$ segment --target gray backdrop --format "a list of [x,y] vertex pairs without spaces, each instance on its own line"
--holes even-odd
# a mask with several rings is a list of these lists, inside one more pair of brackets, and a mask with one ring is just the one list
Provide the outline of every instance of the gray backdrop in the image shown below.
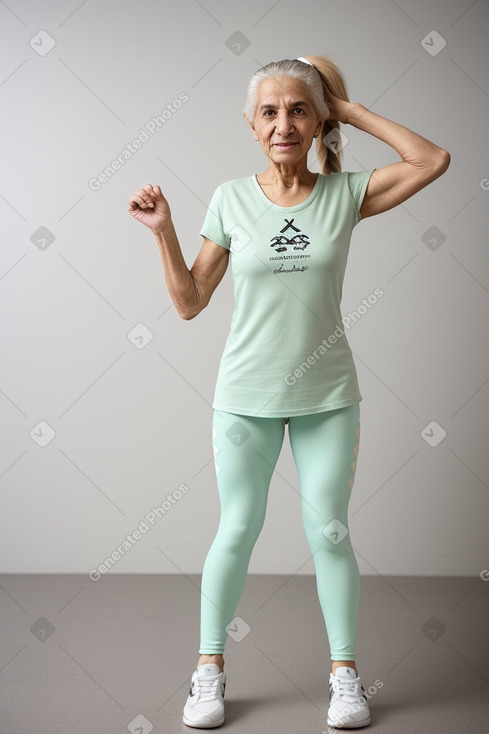
[[[206,309],[190,323],[179,319],[166,290],[159,254],[150,232],[126,213],[129,195],[148,182],[160,184],[169,201],[185,258],[190,266],[201,245],[199,231],[213,190],[223,181],[264,171],[267,162],[241,114],[248,80],[257,67],[273,60],[311,54],[327,54],[344,71],[351,99],[418,132],[451,152],[451,165],[446,174],[403,205],[360,223],[353,233],[342,304],[345,316],[379,286],[386,294],[348,329],[362,393],[360,450],[350,509],[350,532],[362,574],[486,575],[489,563],[487,433],[488,392],[487,327],[489,292],[486,226],[489,195],[487,46],[489,9],[486,0],[423,0],[228,2],[220,0],[165,2],[24,2],[1,3],[2,51],[0,79],[3,149],[0,196],[2,247],[0,278],[2,368],[0,401],[2,421],[0,552],[3,572],[91,572],[127,540],[109,573],[199,573],[220,519],[213,461],[211,401],[233,307],[231,268]],[[313,574],[314,568],[302,527],[299,484],[287,437],[270,489],[266,522],[251,559],[249,573]],[[401,160],[388,145],[350,126],[341,126],[348,138],[343,157],[343,170],[361,170]],[[318,170],[311,152],[310,168]]]

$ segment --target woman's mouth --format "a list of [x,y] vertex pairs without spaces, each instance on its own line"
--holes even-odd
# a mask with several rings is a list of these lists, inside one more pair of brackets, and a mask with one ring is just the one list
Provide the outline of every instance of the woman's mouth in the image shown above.
[[293,149],[299,143],[293,142],[295,143],[278,143],[274,145],[281,151],[285,151]]

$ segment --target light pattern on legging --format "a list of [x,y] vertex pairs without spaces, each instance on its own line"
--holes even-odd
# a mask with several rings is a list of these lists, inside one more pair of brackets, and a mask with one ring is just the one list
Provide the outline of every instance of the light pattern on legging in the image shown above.
[[[348,520],[348,506],[354,481],[360,434],[359,408],[356,404],[315,414],[290,417],[288,424],[290,444],[300,483],[303,528],[314,560],[318,596],[326,627],[332,660],[355,660],[360,588],[360,574],[350,539]],[[223,654],[227,637],[226,628],[232,620],[245,584],[251,554],[264,523],[270,482],[282,447],[285,430],[285,419],[247,416],[214,410],[213,425],[214,458],[221,509],[219,526],[204,563],[201,586],[201,615],[200,654]]]

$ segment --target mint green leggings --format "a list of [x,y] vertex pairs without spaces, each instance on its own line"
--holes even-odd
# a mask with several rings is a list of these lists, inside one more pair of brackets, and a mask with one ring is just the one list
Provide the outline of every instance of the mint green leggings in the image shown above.
[[[300,483],[303,528],[314,560],[317,590],[328,637],[331,660],[355,660],[360,588],[360,574],[350,540],[347,511],[354,480],[360,433],[359,408],[356,404],[315,414],[290,417],[288,425],[290,443]],[[201,585],[201,623],[200,654],[223,654],[227,637],[227,627],[231,622],[244,587],[252,551],[264,524],[269,486],[282,447],[287,419],[245,416],[214,410],[213,427],[216,474],[221,507],[220,524],[204,563]]]

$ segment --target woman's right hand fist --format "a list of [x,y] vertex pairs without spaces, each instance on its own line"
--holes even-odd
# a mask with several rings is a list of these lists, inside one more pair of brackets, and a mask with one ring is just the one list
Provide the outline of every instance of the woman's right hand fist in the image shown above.
[[128,210],[132,216],[152,230],[154,234],[162,230],[163,226],[169,222],[171,218],[171,213],[169,205],[162,193],[160,187],[148,184],[134,193],[130,198]]

